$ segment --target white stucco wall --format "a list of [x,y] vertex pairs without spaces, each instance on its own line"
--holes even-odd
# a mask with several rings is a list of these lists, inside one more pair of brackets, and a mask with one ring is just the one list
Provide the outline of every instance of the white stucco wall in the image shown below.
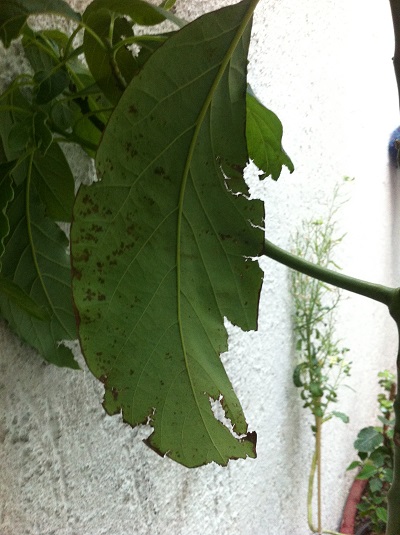
[[[258,432],[258,459],[233,462],[226,469],[213,465],[191,471],[158,456],[141,442],[147,429],[133,430],[122,424],[119,417],[107,417],[101,408],[102,388],[85,369],[77,373],[48,366],[0,323],[0,535],[159,535],[170,534],[183,535],[306,535],[306,493],[312,441],[309,424],[292,383],[293,356],[287,269],[264,258],[265,282],[261,299],[259,332],[245,334],[231,327],[230,352],[224,357],[231,380],[241,400],[251,429]],[[378,282],[395,285],[399,280],[397,232],[392,229],[399,206],[399,177],[388,168],[386,150],[388,135],[398,124],[397,96],[392,68],[393,39],[388,2],[354,0],[262,0],[256,11],[248,77],[257,96],[279,115],[284,125],[284,145],[297,167],[293,175],[284,174],[277,184],[268,180],[256,190],[266,201],[268,237],[285,248],[290,234],[304,217],[318,216],[334,185],[346,174],[356,178],[345,190],[350,200],[342,209],[342,227],[348,231],[337,259],[347,273]],[[351,476],[344,471],[355,454],[351,445],[360,427],[370,424],[375,414],[376,372],[393,364],[397,344],[393,325],[384,307],[357,296],[349,296],[341,308],[338,331],[353,360],[353,372],[348,384],[355,390],[342,390],[340,409],[351,415],[350,425],[329,421],[324,432],[324,526],[336,530]],[[177,0],[181,15],[191,17],[232,2],[225,0]],[[4,82],[20,61],[16,45],[9,51],[0,50],[0,73]],[[84,175],[91,166],[74,158],[74,166]]]

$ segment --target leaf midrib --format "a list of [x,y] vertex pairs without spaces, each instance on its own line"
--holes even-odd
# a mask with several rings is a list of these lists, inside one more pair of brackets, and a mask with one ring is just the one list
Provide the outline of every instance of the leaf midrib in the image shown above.
[[186,350],[185,337],[183,331],[183,325],[181,301],[182,288],[181,277],[181,252],[183,212],[185,196],[188,178],[198,138],[209,108],[223,76],[240,41],[257,5],[260,0],[252,0],[247,12],[238,28],[230,46],[222,61],[214,81],[200,111],[187,156],[183,173],[178,206],[176,253],[177,283],[177,311],[179,331],[183,356],[192,392],[197,408],[209,437],[222,460],[224,461],[224,457],[214,439],[212,433],[208,430],[208,425],[200,405],[198,394],[195,387],[195,382],[192,376],[190,369],[189,357]]

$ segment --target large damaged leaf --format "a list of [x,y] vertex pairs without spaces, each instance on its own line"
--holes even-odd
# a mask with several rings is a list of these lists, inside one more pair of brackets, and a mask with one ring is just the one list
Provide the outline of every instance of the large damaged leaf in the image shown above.
[[[91,371],[105,384],[104,407],[110,415],[122,411],[124,420],[134,426],[146,422],[155,429],[146,443],[160,454],[165,455],[189,467],[215,462],[224,465],[232,458],[255,457],[255,433],[248,432],[246,420],[220,359],[220,354],[228,349],[224,317],[245,330],[256,329],[262,274],[257,262],[252,259],[262,252],[264,238],[262,201],[248,199],[242,172],[248,158],[245,133],[246,113],[246,70],[252,11],[257,2],[247,0],[202,17],[175,34],[151,56],[122,96],[108,124],[97,154],[97,170],[101,180],[90,186],[82,186],[76,199],[71,236],[74,298],[78,315],[81,346]],[[231,429],[216,418],[213,411],[215,403],[222,407]]]

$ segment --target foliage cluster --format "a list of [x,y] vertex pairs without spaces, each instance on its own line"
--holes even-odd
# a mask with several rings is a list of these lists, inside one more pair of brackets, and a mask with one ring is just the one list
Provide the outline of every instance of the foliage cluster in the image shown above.
[[[309,408],[315,418],[321,418],[324,422],[335,416],[347,423],[348,419],[346,415],[337,411],[329,411],[328,407],[337,401],[337,391],[344,379],[350,375],[351,364],[346,358],[348,348],[343,348],[335,333],[336,312],[341,298],[341,290],[296,271],[291,271],[291,293],[294,303],[294,330],[297,356],[299,361],[294,370],[293,379],[295,386],[301,389],[300,395],[304,402],[303,407]],[[335,249],[341,242],[344,236],[337,236],[337,224],[335,218],[338,208],[338,188],[336,188],[332,202],[326,217],[303,221],[301,229],[297,231],[293,239],[293,250],[295,254],[326,268],[340,269],[334,260]],[[314,424],[313,433],[316,429]]]
[[390,371],[385,370],[378,374],[380,386],[382,390],[377,397],[379,412],[378,419],[381,425],[364,427],[359,433],[355,442],[354,446],[358,453],[359,460],[354,461],[349,465],[348,470],[359,469],[356,479],[367,480],[368,484],[366,491],[358,505],[359,517],[369,519],[372,532],[377,535],[381,535],[385,532],[387,521],[387,494],[393,479],[393,461],[394,451],[393,436],[394,430],[393,405],[396,393],[396,378]]
[[[327,533],[322,527],[322,504],[321,497],[322,475],[322,425],[334,416],[347,423],[349,418],[342,412],[331,410],[330,406],[338,401],[338,388],[350,374],[351,362],[346,360],[347,348],[343,348],[335,333],[336,314],[341,298],[341,290],[297,271],[291,271],[291,292],[294,308],[293,322],[297,357],[298,361],[293,374],[294,385],[300,389],[300,395],[303,402],[303,408],[310,410],[313,417],[312,429],[315,441],[308,486],[308,522],[310,530],[314,533]],[[336,247],[341,243],[343,236],[337,234],[336,214],[340,206],[340,188],[336,186],[331,204],[325,217],[303,221],[301,227],[292,238],[292,249],[295,254],[321,266],[339,268],[334,259]],[[317,525],[313,521],[312,508],[315,473],[317,471]]]

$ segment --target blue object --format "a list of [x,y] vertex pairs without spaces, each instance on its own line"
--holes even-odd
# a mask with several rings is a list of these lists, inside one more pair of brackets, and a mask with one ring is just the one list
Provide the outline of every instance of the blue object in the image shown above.
[[396,145],[396,140],[400,140],[400,127],[399,125],[392,133],[390,137],[388,148],[389,159],[392,164],[396,167],[400,166],[399,165],[399,157],[398,155],[399,149]]

